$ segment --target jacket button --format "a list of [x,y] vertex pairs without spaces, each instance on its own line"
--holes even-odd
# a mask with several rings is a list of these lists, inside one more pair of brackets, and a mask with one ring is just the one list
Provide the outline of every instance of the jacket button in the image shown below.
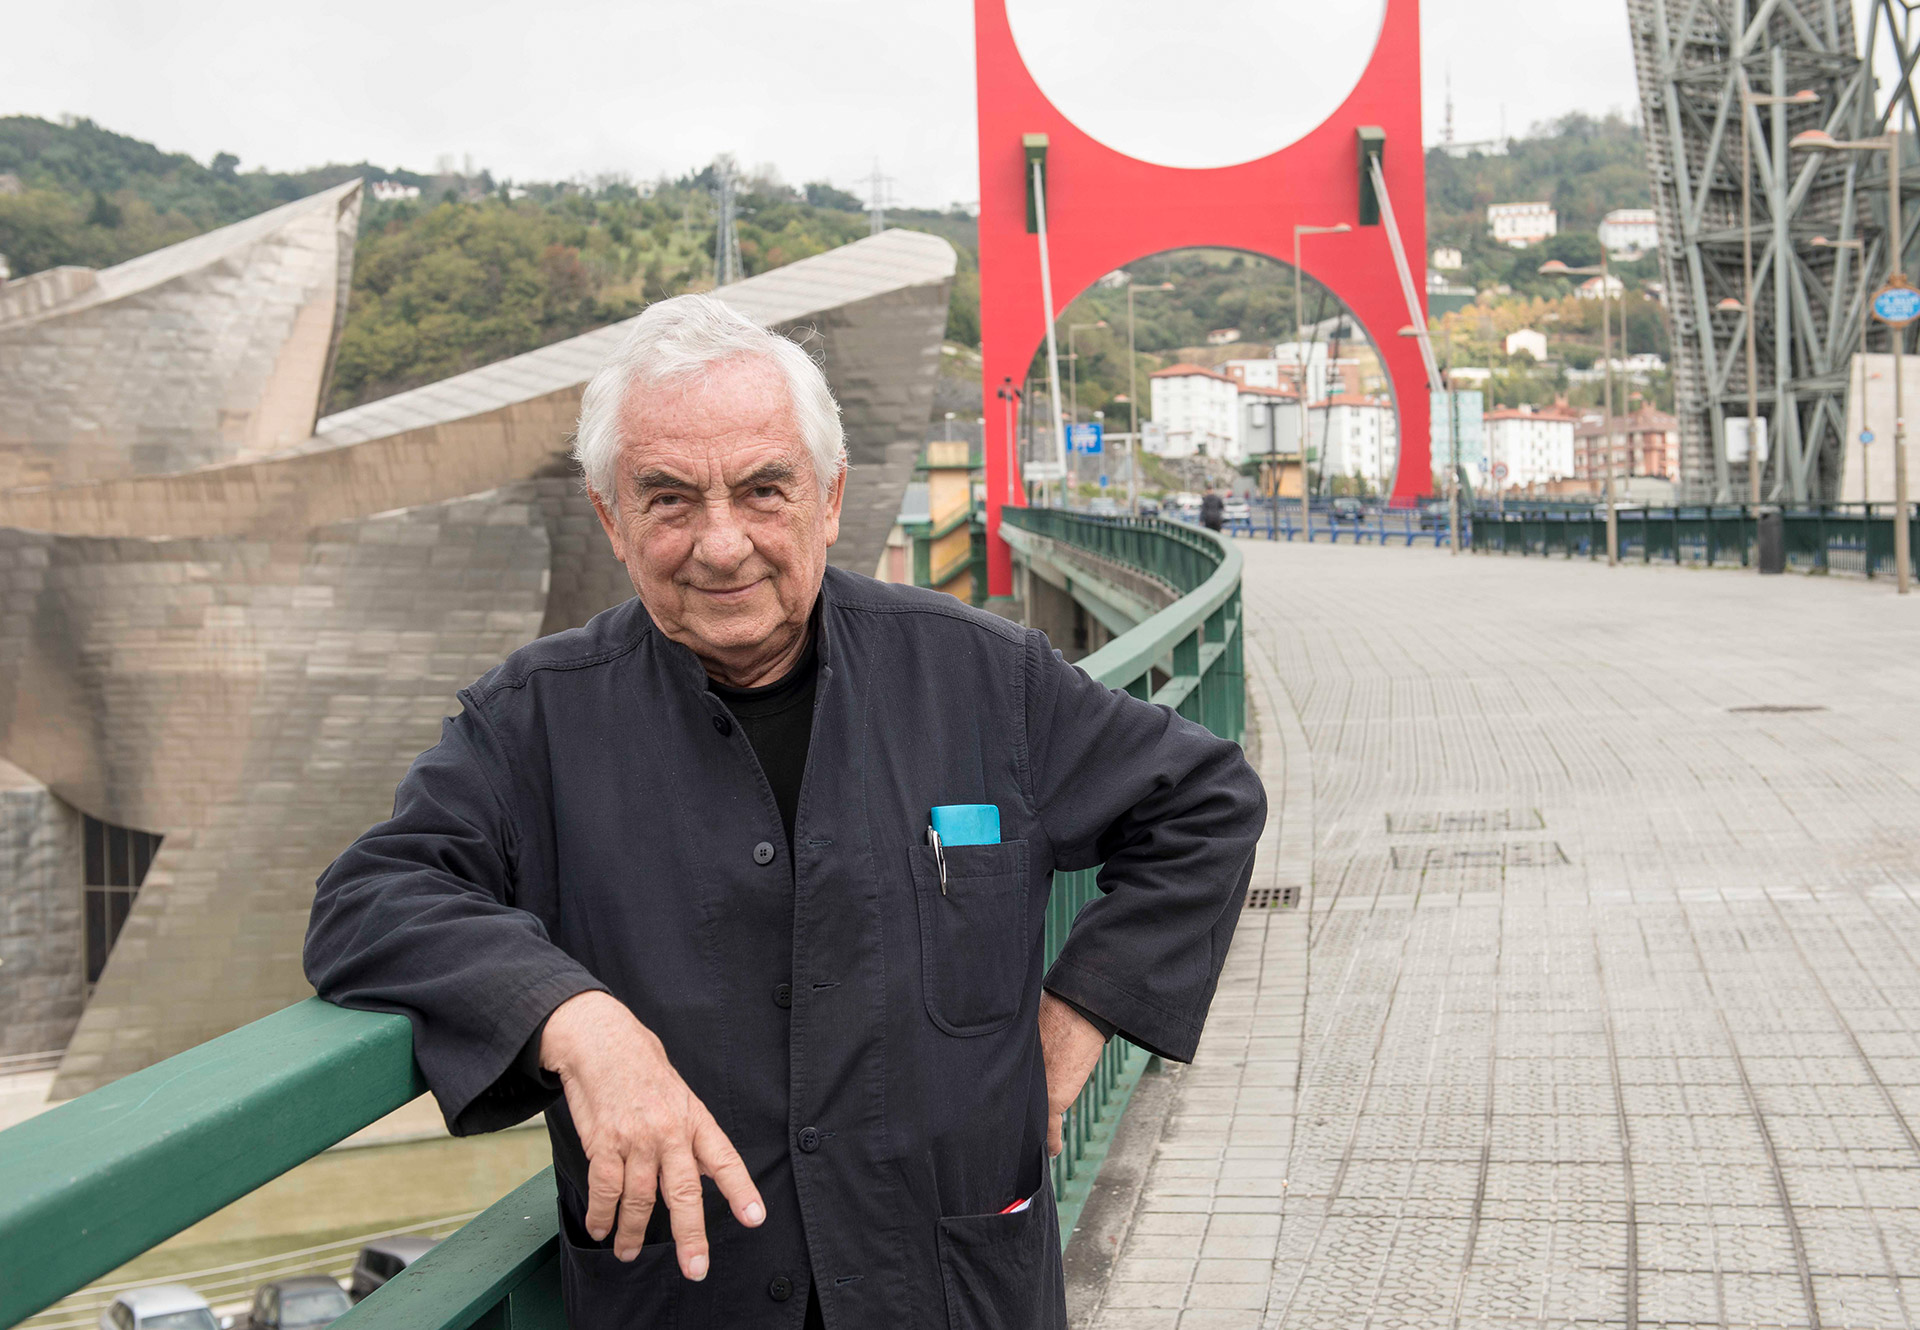
[[802,1151],[810,1153],[816,1151],[821,1143],[821,1134],[817,1128],[809,1126],[801,1130],[798,1134],[798,1143]]
[[785,1276],[775,1276],[768,1285],[768,1297],[777,1302],[784,1302],[792,1296],[793,1286],[791,1280]]
[[790,1009],[792,1005],[792,986],[786,982],[776,986],[773,995],[773,999],[776,1006],[783,1009]]
[[727,716],[715,713],[711,718],[714,729],[723,737],[729,736],[733,727],[731,719]]
[[775,856],[775,849],[771,842],[763,841],[755,845],[752,852],[753,861],[758,865],[765,866],[771,863]]

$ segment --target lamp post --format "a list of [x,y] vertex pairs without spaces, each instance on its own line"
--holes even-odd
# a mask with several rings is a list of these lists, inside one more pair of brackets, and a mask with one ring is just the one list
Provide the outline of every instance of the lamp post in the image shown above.
[[1299,370],[1297,388],[1300,404],[1299,462],[1300,466],[1302,528],[1305,539],[1310,544],[1312,539],[1307,444],[1309,433],[1307,425],[1307,406],[1310,396],[1307,390],[1307,352],[1304,337],[1304,306],[1303,297],[1304,275],[1301,259],[1301,240],[1303,236],[1345,234],[1352,230],[1351,225],[1345,222],[1328,226],[1297,224],[1293,227],[1294,273],[1294,297],[1296,320],[1295,340]]
[[[1442,381],[1448,400],[1449,448],[1447,479],[1447,487],[1449,518],[1448,537],[1450,556],[1460,553],[1459,470],[1460,442],[1460,425],[1457,394],[1451,383],[1451,366],[1452,352],[1451,327],[1442,319],[1442,326],[1445,350],[1442,372]],[[1401,337],[1420,338],[1423,330],[1410,325],[1399,330]]]
[[[1129,461],[1129,496],[1130,512],[1138,516],[1138,468],[1140,446],[1137,404],[1137,354],[1135,342],[1134,284],[1130,275],[1127,285],[1128,307],[1129,391],[1130,425]],[[1142,289],[1152,292],[1163,292],[1173,290],[1175,285],[1169,281]]]
[[[1837,140],[1824,131],[1814,130],[1795,135],[1788,146],[1802,150],[1886,152],[1888,159],[1889,205],[1888,247],[1889,285],[1904,285],[1900,182],[1901,132],[1890,128],[1886,134],[1862,140]],[[1893,440],[1895,492],[1894,548],[1898,594],[1906,594],[1910,591],[1911,571],[1906,443],[1902,373],[1904,326],[1889,325],[1893,362],[1895,431]]]
[[1003,402],[1008,453],[1007,480],[1008,490],[1002,501],[1018,505],[1024,495],[1015,490],[1016,478],[1021,474],[1018,462],[1018,441],[1015,434],[1016,416],[1016,405],[1022,397],[1022,391],[1014,387],[1010,376],[1003,376],[1003,382],[995,394]]
[[[1867,386],[1868,374],[1866,360],[1868,339],[1871,323],[1871,312],[1867,297],[1867,272],[1863,242],[1858,239],[1832,240],[1824,236],[1817,236],[1810,243],[1816,247],[1855,251],[1860,255],[1859,299],[1862,313],[1862,326],[1860,392],[1863,432],[1867,431]],[[1861,442],[1862,500],[1867,506],[1867,517],[1871,516],[1871,502],[1868,482],[1869,466],[1868,446],[1863,438]],[[1844,460],[1845,441],[1843,437],[1842,460]]]
[[[1609,567],[1618,564],[1618,533],[1615,488],[1616,451],[1614,441],[1613,377],[1609,306],[1612,298],[1612,284],[1604,243],[1601,247],[1601,262],[1598,266],[1571,267],[1558,260],[1551,260],[1540,266],[1539,273],[1560,276],[1598,275],[1601,281],[1603,348],[1603,441],[1605,452],[1604,492],[1607,553]],[[1624,298],[1622,304],[1623,343],[1624,339]]]
[[1075,348],[1075,336],[1078,330],[1090,328],[1103,328],[1107,326],[1105,320],[1089,322],[1070,323],[1068,330],[1070,383],[1069,388],[1068,432],[1066,452],[1068,475],[1064,482],[1070,491],[1076,482],[1078,466],[1071,444],[1071,428],[1079,423],[1077,411],[1077,352]]

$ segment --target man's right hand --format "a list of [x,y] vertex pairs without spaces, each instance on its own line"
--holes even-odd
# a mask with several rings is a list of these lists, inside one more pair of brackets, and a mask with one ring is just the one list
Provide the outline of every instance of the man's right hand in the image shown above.
[[765,1220],[765,1206],[743,1161],[713,1117],[672,1066],[660,1041],[621,1002],[602,991],[580,993],[554,1010],[547,1022],[540,1043],[540,1065],[558,1074],[589,1163],[586,1230],[597,1242],[613,1231],[616,1258],[627,1262],[638,1256],[657,1193],[667,1203],[680,1269],[689,1280],[705,1279],[710,1262],[703,1212],[701,1174],[712,1177],[740,1223],[753,1228]]

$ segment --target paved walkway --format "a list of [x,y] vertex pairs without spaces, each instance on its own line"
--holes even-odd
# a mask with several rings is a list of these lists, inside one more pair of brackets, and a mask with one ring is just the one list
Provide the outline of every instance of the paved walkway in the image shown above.
[[1303,910],[1247,914],[1198,1062],[1185,1072],[1094,1325],[1105,1327],[1913,1326],[1920,1313],[1920,595],[1902,603],[1886,585],[1363,548],[1248,544],[1249,670],[1277,812],[1256,887],[1309,882]]

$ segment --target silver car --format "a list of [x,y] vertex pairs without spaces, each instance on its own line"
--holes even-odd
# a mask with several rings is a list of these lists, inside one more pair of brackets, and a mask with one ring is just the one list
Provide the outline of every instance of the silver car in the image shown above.
[[436,1239],[408,1235],[382,1239],[368,1243],[360,1251],[352,1272],[348,1290],[352,1301],[357,1303],[393,1278],[436,1245]]
[[219,1330],[219,1325],[206,1300],[191,1288],[176,1283],[134,1289],[121,1293],[101,1314],[98,1322],[99,1330]]

